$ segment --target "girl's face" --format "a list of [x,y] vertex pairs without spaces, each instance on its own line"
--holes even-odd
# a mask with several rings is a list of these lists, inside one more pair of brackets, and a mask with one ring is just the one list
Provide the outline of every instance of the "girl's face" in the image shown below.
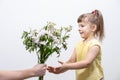
[[79,29],[78,30],[82,38],[87,39],[89,36],[90,38],[90,36],[92,32],[92,28],[91,30],[90,24],[84,22],[80,22],[79,24],[78,22]]

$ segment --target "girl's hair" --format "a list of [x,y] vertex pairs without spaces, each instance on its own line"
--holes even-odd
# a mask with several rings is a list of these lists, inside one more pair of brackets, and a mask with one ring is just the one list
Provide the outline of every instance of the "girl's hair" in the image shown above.
[[104,24],[103,17],[100,11],[99,10],[94,10],[92,13],[88,13],[80,15],[78,18],[77,22],[79,23],[85,21],[86,21],[87,18],[87,20],[90,24],[94,24],[98,27],[97,28],[95,32],[95,36],[99,38],[100,41],[102,41],[104,37]]

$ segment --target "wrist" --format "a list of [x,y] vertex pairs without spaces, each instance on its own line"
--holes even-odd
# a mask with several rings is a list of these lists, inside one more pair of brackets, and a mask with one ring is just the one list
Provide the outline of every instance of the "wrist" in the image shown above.
[[69,70],[70,68],[69,67],[69,63],[64,64],[63,66],[65,70]]
[[66,70],[70,70],[73,69],[74,64],[73,66],[72,63],[69,63],[65,64],[65,66]]
[[36,76],[35,71],[33,68],[30,68],[28,72],[28,73],[30,76],[31,77],[35,77]]

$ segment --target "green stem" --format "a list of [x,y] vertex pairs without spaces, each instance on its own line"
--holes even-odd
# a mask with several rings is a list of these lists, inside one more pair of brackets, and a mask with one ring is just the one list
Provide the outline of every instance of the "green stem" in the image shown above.
[[38,78],[40,79],[38,80],[43,80],[45,78],[42,76]]

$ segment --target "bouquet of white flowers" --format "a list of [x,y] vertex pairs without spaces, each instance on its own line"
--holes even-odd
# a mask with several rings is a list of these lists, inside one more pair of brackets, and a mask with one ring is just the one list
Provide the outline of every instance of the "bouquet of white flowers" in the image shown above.
[[[40,64],[41,63],[45,63],[45,62],[51,54],[52,54],[56,52],[58,55],[59,57],[60,55],[60,53],[61,49],[65,49],[66,51],[67,47],[67,43],[66,40],[70,37],[70,33],[69,33],[72,29],[72,27],[71,26],[65,27],[56,28],[56,24],[51,22],[48,22],[47,25],[45,25],[42,29],[38,30],[35,29],[33,30],[30,29],[30,31],[24,31],[22,35],[23,43],[25,45],[26,51],[27,49],[30,53],[35,51],[37,55],[38,59],[38,63]],[[43,80],[43,77],[39,77],[39,80]]]

